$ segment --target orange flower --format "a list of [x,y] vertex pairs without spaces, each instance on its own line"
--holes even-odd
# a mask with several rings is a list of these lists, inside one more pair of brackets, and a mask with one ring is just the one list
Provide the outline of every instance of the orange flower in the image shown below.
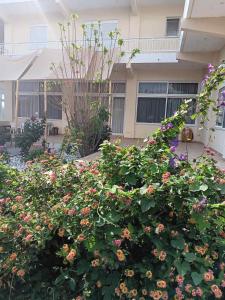
[[70,262],[72,262],[76,256],[76,250],[72,249],[66,257],[66,259]]
[[126,228],[124,229],[123,230],[121,236],[123,238],[129,239],[130,240],[131,239],[131,235],[129,230]]
[[84,207],[86,208],[81,209],[81,214],[84,216],[86,216],[90,214],[91,210],[89,207]]
[[13,261],[16,260],[17,256],[17,254],[16,253],[12,253],[9,258],[12,262]]
[[129,296],[132,297],[136,297],[137,295],[137,290],[136,289],[132,289],[131,291],[130,289]]
[[217,285],[213,285],[212,284],[211,289],[214,294],[215,298],[219,299],[222,298],[223,295],[221,290]]
[[204,273],[204,277],[203,275],[205,281],[208,282],[214,280],[214,277],[213,272],[208,272]]
[[151,185],[149,185],[147,189],[147,193],[150,194],[154,193],[155,190],[153,186]]
[[165,260],[167,255],[165,251],[160,251],[159,256],[160,257],[158,257],[160,261],[164,261]]
[[146,233],[150,233],[151,231],[151,227],[150,226],[146,226],[144,229],[145,234]]
[[90,224],[89,220],[87,219],[83,219],[80,221],[80,225],[83,226],[89,226]]
[[162,292],[158,290],[154,291],[152,291],[150,292],[150,296],[155,300],[159,300],[162,296]]
[[122,250],[117,250],[116,254],[119,261],[124,261],[125,260],[125,256]]
[[134,275],[134,271],[132,270],[125,270],[125,275],[128,277],[133,277]]
[[100,260],[98,259],[96,259],[91,262],[92,267],[98,267],[100,264]]
[[158,234],[159,234],[165,230],[165,226],[162,224],[158,224],[155,231],[157,235]]
[[167,284],[166,285],[166,281],[162,280],[158,280],[157,283],[157,287],[160,288],[166,288]]

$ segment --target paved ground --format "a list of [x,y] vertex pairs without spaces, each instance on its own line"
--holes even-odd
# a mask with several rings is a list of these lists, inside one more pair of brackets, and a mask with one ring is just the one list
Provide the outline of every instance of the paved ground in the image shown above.
[[[186,153],[188,153],[188,156],[190,160],[197,158],[203,154],[204,152],[204,145],[200,143],[194,143],[180,143],[177,149],[177,154]],[[126,147],[127,146],[136,145],[140,146],[140,147],[144,145],[143,139],[121,139],[121,145]],[[225,161],[220,154],[216,153],[215,155],[215,159],[216,159],[218,163],[217,162],[218,167],[225,169]],[[100,152],[97,152],[81,159],[91,161],[96,159],[100,157]],[[112,138],[112,142],[116,140],[118,140],[118,138]]]
[[[188,153],[189,159],[193,159],[198,157],[202,155],[204,151],[204,147],[203,144],[199,143],[180,143],[179,148],[178,146],[177,152],[178,154],[183,153]],[[128,146],[135,145],[140,146],[140,147],[144,145],[143,139],[134,139],[113,137],[112,136],[111,141],[114,142],[119,139],[121,139],[121,145],[125,147]],[[49,136],[48,138],[48,142],[52,148],[59,148],[61,143],[63,139],[63,135],[59,135],[57,136]],[[215,158],[218,162],[218,166],[225,169],[225,161],[222,157],[221,155],[216,153]],[[100,152],[97,152],[81,159],[84,160],[91,161],[96,159],[100,157]],[[9,151],[11,155],[14,155],[18,153],[20,149],[17,149],[9,147]]]

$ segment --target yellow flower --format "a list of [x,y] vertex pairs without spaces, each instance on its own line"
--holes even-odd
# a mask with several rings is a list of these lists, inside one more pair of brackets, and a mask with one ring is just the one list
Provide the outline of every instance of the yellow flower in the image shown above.
[[132,270],[125,270],[125,275],[128,277],[133,277],[134,275],[134,271]]
[[122,250],[117,250],[116,254],[119,261],[124,261],[125,260],[125,256]]
[[153,278],[152,277],[152,272],[151,271],[147,271],[146,273],[146,277],[149,279]]

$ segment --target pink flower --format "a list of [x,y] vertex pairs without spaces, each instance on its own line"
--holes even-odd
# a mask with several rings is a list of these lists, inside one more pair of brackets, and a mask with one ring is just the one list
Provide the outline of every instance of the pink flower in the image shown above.
[[27,242],[31,240],[33,237],[33,235],[32,234],[28,234],[25,238],[25,242],[26,240]]
[[15,200],[18,202],[21,202],[23,199],[23,197],[21,196],[16,196]]
[[72,216],[76,214],[76,210],[74,209],[70,209],[67,214],[70,216]]
[[50,171],[49,173],[49,177],[52,184],[53,183],[56,181],[57,177],[55,173],[56,172]]
[[122,240],[120,239],[116,239],[118,240],[114,240],[113,243],[116,247],[120,247],[122,242]]
[[23,217],[23,221],[27,223],[33,218],[29,215],[27,215]]

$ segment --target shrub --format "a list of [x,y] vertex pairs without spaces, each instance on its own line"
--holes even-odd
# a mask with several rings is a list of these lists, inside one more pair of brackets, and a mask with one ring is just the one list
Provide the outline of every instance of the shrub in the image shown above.
[[44,133],[45,125],[45,121],[43,120],[39,121],[39,120],[33,117],[30,119],[26,120],[23,131],[22,133],[18,133],[15,138],[16,146],[20,148],[21,148],[21,154],[23,155],[27,155],[33,143],[37,142],[41,137]]
[[28,161],[32,161],[41,157],[44,153],[44,149],[40,148],[36,149],[30,150],[28,154],[26,155],[25,160]]
[[[205,155],[190,164],[185,155],[178,156],[174,153],[177,135],[184,125],[184,117],[187,113],[188,104],[184,104],[175,116],[164,121],[161,128],[150,138],[146,141],[146,146],[141,149],[136,147],[122,148],[118,145],[105,142],[102,146],[102,156],[99,161],[90,163],[79,162],[63,165],[52,156],[32,165],[23,173],[9,175],[10,171],[0,164],[0,177],[3,169],[1,191],[0,248],[1,256],[0,281],[2,298],[9,296],[13,299],[42,299],[75,300],[88,299],[93,300],[128,299],[222,299],[225,285],[224,269],[225,239],[224,225],[225,219],[225,173],[216,167],[213,158]],[[204,91],[199,97],[199,107],[205,111],[211,103],[208,98],[210,93],[224,77],[225,70],[220,68],[214,72],[208,80]],[[202,111],[199,117],[206,115]]]

